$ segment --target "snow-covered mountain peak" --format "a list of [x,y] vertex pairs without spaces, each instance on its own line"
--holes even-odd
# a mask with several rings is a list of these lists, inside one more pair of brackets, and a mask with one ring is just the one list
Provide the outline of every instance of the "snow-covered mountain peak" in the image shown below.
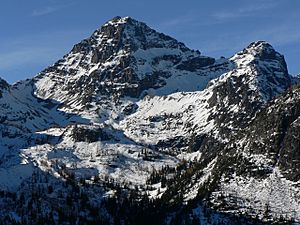
[[163,34],[156,31],[148,26],[144,23],[136,20],[130,17],[115,17],[107,22],[102,26],[94,32],[93,36],[99,39],[102,37],[106,37],[112,41],[116,40],[120,42],[120,47],[129,47],[133,51],[139,49],[158,48],[178,48],[184,51],[190,50],[182,43],[169,36]]
[[[148,26],[144,23],[136,20],[130,17],[115,17],[107,22],[98,29],[88,38],[75,45],[71,52],[75,54],[93,51],[91,61],[93,63],[102,63],[114,54],[121,54],[125,55],[136,51],[139,49],[146,50],[150,48],[174,48],[184,52],[189,50],[183,43],[179,42],[173,38],[158,32]],[[195,51],[195,53],[198,57],[200,55],[200,51]],[[102,50],[102,54],[99,54],[99,50]],[[95,54],[96,51],[98,54]]]
[[108,21],[103,25],[105,26],[111,24],[113,25],[126,23],[131,20],[132,20],[132,18],[128,16],[125,17],[117,16],[113,18]]
[[111,19],[106,22],[98,29],[96,30],[103,30],[103,27],[113,26],[114,27],[143,27],[148,26],[143,22],[139,21],[131,17],[127,16],[125,17],[117,16]]
[[[78,108],[89,103],[97,101],[102,96],[117,99],[126,96],[137,98],[145,95],[150,92],[154,92],[160,95],[164,95],[180,91],[192,91],[204,89],[210,79],[217,77],[228,70],[228,62],[216,63],[214,58],[202,56],[199,51],[192,50],[188,48],[182,43],[173,38],[153,30],[144,23],[133,19],[129,17],[117,17],[105,23],[88,38],[75,45],[71,51],[60,60],[53,65],[42,72],[35,78],[36,94],[43,99],[50,98],[69,104],[71,101]],[[216,64],[216,68],[212,70],[205,68]]]
[[[146,24],[137,20],[136,20],[133,18],[129,16],[121,17],[122,16],[117,16],[107,21],[103,26],[110,26],[110,25],[114,26],[118,26],[123,24],[139,26],[140,25],[146,25]],[[100,28],[101,30],[101,27]]]

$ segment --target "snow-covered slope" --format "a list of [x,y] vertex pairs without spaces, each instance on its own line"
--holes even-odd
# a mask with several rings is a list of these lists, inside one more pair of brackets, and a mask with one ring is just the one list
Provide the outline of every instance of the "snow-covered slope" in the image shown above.
[[[45,205],[53,207],[52,201],[63,198],[60,190],[66,191],[64,197],[77,198],[70,190],[78,189],[86,191],[90,197],[90,202],[97,205],[103,198],[131,196],[138,202],[142,199],[163,199],[166,203],[180,207],[195,201],[198,205],[191,214],[197,217],[203,209],[202,201],[217,206],[218,210],[228,213],[244,212],[251,216],[260,215],[266,203],[277,210],[270,211],[270,217],[286,216],[300,219],[297,199],[299,174],[297,156],[299,148],[297,138],[298,98],[296,93],[279,97],[300,80],[289,75],[284,57],[265,41],[254,42],[230,58],[213,59],[188,48],[182,43],[150,28],[145,24],[128,17],[116,17],[103,25],[88,38],[75,45],[69,53],[33,78],[10,85],[0,78],[0,189],[25,193],[28,188],[44,186],[43,180],[50,180],[57,189],[44,195]],[[277,150],[265,145],[276,136]],[[241,159],[255,167],[248,170],[247,166],[238,166]],[[289,120],[287,129],[286,115],[293,114],[293,121]],[[286,186],[285,200],[279,190]],[[292,131],[283,138],[280,132]],[[281,207],[285,207],[284,215],[279,213]],[[290,210],[297,210],[293,215],[286,213]],[[258,178],[256,173],[263,174],[264,178]],[[39,182],[35,181],[38,173],[41,178]],[[170,213],[168,220],[175,214]],[[277,197],[272,199],[272,192]],[[275,122],[280,125],[272,127]],[[237,204],[232,205],[233,198]],[[281,102],[279,111],[277,104]]]
[[127,135],[135,140],[150,143],[154,143],[178,136],[190,136],[195,133],[200,134],[207,134],[211,133],[217,139],[227,140],[229,135],[238,130],[247,126],[259,108],[260,108],[274,97],[284,92],[288,87],[292,85],[292,77],[288,75],[286,64],[283,56],[278,53],[267,42],[259,41],[251,44],[246,48],[229,59],[232,69],[228,72],[223,73],[220,77],[210,81],[208,87],[202,91],[188,92],[181,92],[165,96],[158,96],[148,97],[137,102],[138,110],[133,114],[121,121],[121,126],[125,131]]
[[8,85],[5,81],[1,80],[0,94],[1,92],[0,105],[0,176],[4,179],[1,179],[0,184],[1,188],[13,190],[17,189],[22,182],[32,175],[33,170],[33,166],[32,162],[28,161],[23,153],[23,149],[37,145],[41,142],[46,142],[47,136],[38,134],[38,131],[47,129],[51,127],[64,126],[75,122],[84,123],[85,120],[76,115],[71,114],[67,114],[58,110],[58,104],[52,100],[44,100],[40,99],[33,94],[33,84],[31,80],[22,81],[12,86]]

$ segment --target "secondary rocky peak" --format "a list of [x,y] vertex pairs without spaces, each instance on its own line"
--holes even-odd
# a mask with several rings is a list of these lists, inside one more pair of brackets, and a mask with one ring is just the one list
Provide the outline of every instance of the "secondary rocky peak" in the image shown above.
[[255,41],[249,44],[245,49],[249,51],[250,50],[252,50],[256,52],[275,52],[274,47],[273,49],[272,45],[265,41],[259,40],[260,41]]
[[246,48],[245,47],[241,53],[246,54],[250,54],[254,56],[260,56],[262,54],[268,54],[275,55],[276,53],[276,51],[274,49],[268,42],[264,41],[257,41],[250,43]]
[[[249,123],[257,111],[259,109],[272,99],[287,90],[293,84],[293,79],[288,73],[287,67],[283,56],[274,50],[274,49],[271,45],[264,41],[258,41],[252,43],[247,47],[235,55],[230,59],[234,65],[234,69],[214,80],[210,82],[210,86],[213,90],[213,94],[210,100],[209,100],[211,107],[217,107],[213,114],[214,120],[219,124],[218,126],[222,128],[223,124],[225,124],[224,129],[221,133],[229,133],[225,130],[230,126],[238,129],[247,127]],[[233,124],[231,118],[235,118]]]
[[251,43],[245,48],[232,57],[234,59],[247,58],[248,60],[246,61],[260,60],[267,61],[272,60],[276,60],[283,64],[286,68],[286,62],[285,64],[284,56],[277,52],[268,42],[264,41],[256,41]]
[[[291,77],[288,73],[286,62],[283,55],[279,53],[268,43],[264,41],[257,41],[252,43],[244,49],[232,57],[231,60],[236,64],[238,69],[242,69],[239,74],[246,74],[255,79],[258,86],[264,86],[262,89],[265,91],[269,88],[265,88],[265,84],[268,86],[272,86],[276,88],[281,87],[281,90],[285,90],[292,83]],[[270,94],[271,99],[275,95]]]

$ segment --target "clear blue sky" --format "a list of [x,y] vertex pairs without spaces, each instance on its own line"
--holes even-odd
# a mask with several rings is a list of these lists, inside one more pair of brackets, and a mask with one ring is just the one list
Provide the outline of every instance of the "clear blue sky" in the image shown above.
[[0,41],[0,76],[12,83],[18,80],[31,77],[60,58],[70,50],[74,44],[87,37],[105,22],[115,16],[129,16],[145,22],[154,29],[172,36],[185,43],[188,47],[199,50],[205,55],[217,57],[224,56],[228,57],[245,47],[251,42],[257,40],[265,40],[269,42],[280,52],[284,54],[291,74],[300,73],[299,57],[300,53],[300,1],[296,0],[188,0],[154,0],[150,1],[136,0],[111,0],[107,1],[93,0],[2,0],[0,8],[0,26],[1,30]]

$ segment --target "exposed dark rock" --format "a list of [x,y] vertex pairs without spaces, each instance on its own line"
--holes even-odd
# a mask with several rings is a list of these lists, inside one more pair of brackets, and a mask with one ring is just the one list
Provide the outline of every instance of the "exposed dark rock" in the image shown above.
[[92,128],[87,128],[75,125],[72,130],[72,136],[75,142],[86,142],[90,143],[100,141],[110,140],[108,133],[107,135],[106,132],[99,128],[91,129]]
[[[300,162],[300,141],[299,143],[300,125],[299,121],[300,115],[300,86],[296,86],[289,89],[287,93],[271,102],[270,105],[258,113],[254,121],[247,132],[247,136],[249,145],[248,147],[250,152],[254,154],[263,154],[268,155],[268,158],[272,159],[274,165],[276,164],[280,166],[282,170],[286,171],[286,177],[297,182],[300,178],[299,164]],[[258,139],[262,141],[257,142]]]
[[127,105],[123,108],[123,112],[126,116],[127,115],[133,114],[138,108],[138,105],[131,103],[133,104],[129,104]]
[[190,71],[193,72],[204,67],[214,64],[215,60],[214,58],[206,57],[196,57],[198,58],[193,58],[183,62],[176,67],[177,69]]
[[0,99],[2,96],[2,92],[3,90],[7,90],[9,88],[9,84],[4,80],[0,78]]

